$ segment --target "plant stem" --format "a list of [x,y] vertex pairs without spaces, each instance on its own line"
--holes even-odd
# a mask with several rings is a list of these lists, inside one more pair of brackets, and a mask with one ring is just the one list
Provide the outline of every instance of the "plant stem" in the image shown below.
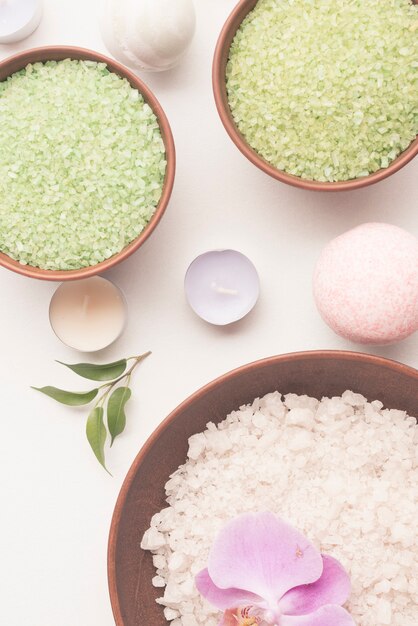
[[101,406],[110,392],[114,387],[116,385],[124,379],[126,378],[130,381],[131,376],[133,371],[137,366],[137,365],[151,354],[151,351],[147,351],[147,352],[141,355],[133,357],[129,357],[128,361],[134,359],[135,361],[128,371],[127,371],[118,378],[99,387],[99,389],[106,388],[107,386],[107,389],[103,395],[100,398],[96,406],[100,404]]

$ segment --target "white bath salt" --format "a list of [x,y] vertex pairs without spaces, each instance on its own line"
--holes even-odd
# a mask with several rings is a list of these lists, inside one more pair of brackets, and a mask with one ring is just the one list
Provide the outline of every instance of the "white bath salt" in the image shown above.
[[171,621],[177,618],[179,614],[178,611],[175,610],[168,607],[167,606],[164,610],[164,615],[167,620],[167,621]]
[[189,459],[170,478],[166,485],[168,507],[155,515],[142,541],[142,547],[153,551],[158,585],[162,579],[166,586],[159,603],[165,607],[164,613],[171,626],[218,626],[220,614],[200,596],[194,585],[194,576],[206,566],[209,550],[218,531],[229,520],[244,512],[272,511],[305,533],[321,551],[340,560],[351,577],[352,593],[346,608],[350,611],[357,626],[418,626],[418,566],[417,533],[418,505],[416,486],[418,481],[417,420],[401,411],[384,409],[382,403],[375,401],[370,403],[361,395],[346,391],[341,397],[317,399],[291,394],[283,397],[277,391],[231,413],[220,425],[208,424],[206,431],[189,438]]

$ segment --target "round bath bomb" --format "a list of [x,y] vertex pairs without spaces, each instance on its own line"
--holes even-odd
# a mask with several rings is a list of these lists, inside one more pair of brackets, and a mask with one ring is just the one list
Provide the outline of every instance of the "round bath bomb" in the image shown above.
[[392,225],[381,223],[367,223],[353,229],[331,241],[323,250],[316,266],[314,277],[314,297],[320,313],[326,323],[338,334],[355,342],[370,344],[387,344],[399,341],[418,330],[418,239],[404,230]]

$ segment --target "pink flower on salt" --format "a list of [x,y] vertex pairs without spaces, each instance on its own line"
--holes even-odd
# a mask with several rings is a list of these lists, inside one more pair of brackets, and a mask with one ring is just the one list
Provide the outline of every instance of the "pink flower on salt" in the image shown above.
[[266,512],[257,514],[244,514],[234,519],[223,528],[217,537],[209,554],[208,567],[196,575],[196,587],[203,597],[224,613],[219,626],[355,626],[352,617],[342,606],[349,597],[351,587],[348,575],[340,563],[332,557],[321,555],[306,537],[273,514]]

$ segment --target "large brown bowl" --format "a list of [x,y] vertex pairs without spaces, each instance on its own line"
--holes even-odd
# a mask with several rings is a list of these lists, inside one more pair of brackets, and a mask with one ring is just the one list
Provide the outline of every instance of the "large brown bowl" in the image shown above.
[[[249,12],[253,10],[259,0],[240,0],[225,23],[218,40],[213,61],[213,87],[216,105],[223,124],[232,140],[243,154],[256,166],[274,178],[283,182],[299,188],[320,191],[337,191],[352,190],[373,184],[382,180],[398,171],[418,154],[418,138],[396,159],[386,168],[380,170],[368,176],[341,182],[320,182],[301,178],[287,173],[276,168],[268,162],[248,144],[245,138],[238,129],[233,118],[229,105],[226,86],[226,68],[229,56],[230,47],[236,33],[242,22]],[[417,5],[418,0],[412,0]]]
[[151,580],[155,574],[151,553],[140,549],[140,541],[154,514],[166,506],[164,486],[170,476],[186,459],[189,436],[204,430],[208,420],[219,424],[228,413],[275,389],[285,393],[307,394],[316,397],[340,395],[347,389],[362,393],[370,400],[379,399],[388,407],[406,410],[411,415],[418,416],[418,371],[390,360],[358,353],[333,351],[297,353],[273,357],[246,365],[219,378],[201,389],[180,405],[154,432],[137,456],[124,482],[115,508],[110,532],[108,554],[108,572],[111,601],[117,626],[137,626],[142,623],[157,626],[167,626],[162,607],[154,602],[162,592],[152,586]]
[[140,92],[155,114],[159,124],[166,151],[167,166],[162,194],[155,212],[150,221],[142,233],[121,251],[108,259],[96,265],[74,270],[56,271],[42,269],[28,265],[23,265],[0,252],[0,265],[16,272],[32,278],[54,281],[61,281],[85,278],[104,272],[127,258],[145,242],[154,230],[161,219],[164,213],[170,198],[174,182],[175,170],[175,148],[173,138],[168,120],[159,102],[150,90],[135,74],[119,63],[97,52],[82,48],[70,46],[48,46],[27,50],[8,58],[0,63],[0,81],[4,81],[10,75],[22,69],[29,63],[44,62],[51,60],[58,61],[68,58],[79,60],[90,60],[106,64],[111,71],[128,80],[132,86]]

